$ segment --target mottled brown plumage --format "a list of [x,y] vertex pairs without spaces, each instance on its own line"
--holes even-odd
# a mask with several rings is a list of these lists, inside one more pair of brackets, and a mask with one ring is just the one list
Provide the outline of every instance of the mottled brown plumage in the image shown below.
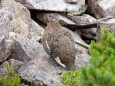
[[68,69],[75,69],[74,62],[75,61],[76,49],[74,45],[75,45],[75,43],[70,32],[65,28],[60,25],[59,22],[50,21],[52,22],[48,23],[48,24],[43,35],[42,41],[43,45],[44,48],[49,55],[54,58],[54,59],[58,57],[62,64],[63,63],[66,67]]

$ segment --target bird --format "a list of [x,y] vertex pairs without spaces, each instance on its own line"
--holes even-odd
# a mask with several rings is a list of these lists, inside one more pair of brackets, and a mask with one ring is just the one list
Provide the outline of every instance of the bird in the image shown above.
[[59,22],[60,21],[56,21],[52,20],[53,21],[50,21],[47,25],[43,34],[42,41],[43,46],[47,54],[51,56],[50,57],[55,59],[57,63],[68,70],[75,70],[75,56],[77,51],[75,47],[75,42],[70,31],[69,33],[69,30],[66,30],[68,29],[62,26],[61,25]]

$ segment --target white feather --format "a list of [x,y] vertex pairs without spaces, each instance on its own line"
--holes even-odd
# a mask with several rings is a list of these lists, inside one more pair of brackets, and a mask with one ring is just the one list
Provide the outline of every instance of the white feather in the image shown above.
[[50,51],[50,48],[47,42],[47,39],[46,41],[46,45],[49,51]]
[[57,60],[55,61],[58,63],[63,67],[65,68],[66,67],[65,64],[61,63],[60,59],[59,58],[59,57],[53,59]]

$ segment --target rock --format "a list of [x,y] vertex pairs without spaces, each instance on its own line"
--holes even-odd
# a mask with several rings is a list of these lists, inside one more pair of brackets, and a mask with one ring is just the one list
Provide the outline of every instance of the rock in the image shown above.
[[115,0],[88,0],[88,4],[93,14],[96,14],[94,15],[98,18],[102,18],[108,16],[108,15],[114,17],[115,19],[115,10],[114,12],[115,8]]
[[76,3],[80,0],[65,0],[66,2],[71,3]]
[[7,40],[1,37],[0,38],[0,62],[2,62],[6,60],[7,58],[8,60],[8,58],[11,54],[14,42],[13,40]]
[[69,24],[75,24],[75,23],[66,17],[57,13],[38,13],[36,14],[38,19],[42,22],[46,24],[50,21],[51,21],[51,19],[55,18],[61,22],[64,23],[62,22]]
[[80,53],[82,54],[78,54],[77,53],[75,62],[76,64],[75,63],[76,69],[79,69],[84,66],[87,67],[91,64],[89,64],[90,57],[91,59],[90,55],[86,54],[84,54]]
[[7,10],[3,9],[1,9],[0,12],[0,62],[2,62],[6,60],[6,58],[7,60],[10,55],[12,51],[13,43],[14,43],[13,40],[11,40],[10,41],[9,36],[10,22],[9,24],[10,20],[10,17],[11,19],[10,14]]
[[103,31],[105,29],[103,28],[108,28],[110,32],[114,33],[115,35],[115,19],[109,16],[103,19],[100,19],[98,25],[99,23],[100,28],[98,30],[98,34],[97,32],[98,35],[98,39],[100,35]]
[[40,39],[43,33],[44,29],[33,20],[32,20],[29,32],[29,37],[32,39],[38,40],[36,39],[40,40],[39,37]]
[[53,11],[68,12],[76,12],[76,14],[80,14],[84,12],[85,10],[82,9],[86,9],[85,4],[85,0],[80,0],[75,4],[66,3],[65,0],[57,0],[59,1],[55,0],[15,0],[18,1],[26,6],[27,8],[37,10]]
[[10,32],[14,32],[26,37],[31,38],[35,37],[36,36],[41,36],[42,32],[43,31],[44,31],[42,27],[38,25],[35,21],[31,19],[29,10],[21,4],[13,0],[6,0],[8,1],[2,0],[2,3],[3,9],[7,10],[11,15],[10,16],[11,18],[9,22],[8,21],[8,25],[9,23],[11,24],[10,27],[11,25]]
[[11,52],[13,52],[11,56],[12,58],[23,62],[24,61],[25,62],[31,60],[33,58],[40,58],[38,57],[45,55],[43,53],[45,52],[41,44],[40,44],[34,40],[31,40],[26,37],[19,35],[21,34],[15,34],[17,33],[10,32],[10,38],[14,39],[15,41],[15,43],[13,47],[13,51]]
[[97,38],[97,28],[89,28],[91,29],[86,29],[85,30],[83,29],[74,31],[80,35],[80,36],[85,37],[92,40],[96,40]]
[[[85,14],[81,15],[83,16],[74,16],[68,15],[69,18],[74,21],[77,25],[82,25],[80,26],[85,25],[93,24],[97,22],[97,21],[98,20],[93,17],[89,15]],[[82,36],[87,38],[96,40],[97,38],[97,28],[81,29],[78,29],[76,28],[75,32]]]
[[10,23],[9,24],[10,20],[10,14],[7,10],[3,9],[1,9],[0,12],[0,37],[7,38],[8,40],[9,35]]
[[5,62],[1,65],[0,66],[0,76],[1,78],[4,73],[5,73],[6,69],[6,63],[7,63],[9,62]]
[[43,85],[52,86],[64,86],[61,82],[59,78],[59,74],[63,71],[65,70],[60,67],[52,64],[53,63],[48,62],[48,58],[46,57],[44,57],[44,60],[37,58],[38,59],[33,59],[33,60],[27,63],[26,63],[22,66],[21,67],[18,72],[19,72],[19,73],[21,76],[21,78],[34,84],[35,84],[35,81],[42,82],[42,85],[37,85],[41,83],[39,83],[36,85],[33,86],[45,86]]
[[[89,48],[88,48],[89,46],[83,42],[80,41],[77,41],[78,43],[83,44],[84,46],[81,46],[78,44],[75,45],[76,49],[77,49],[76,59],[75,59],[75,67],[76,67],[76,69],[78,69],[84,66],[89,66],[89,59],[90,59],[90,56],[88,52],[90,51],[88,50]],[[85,48],[87,47],[88,49]],[[86,47],[83,47],[86,46]]]
[[22,65],[24,63],[17,60],[11,59],[7,61],[6,61],[1,65],[0,66],[0,77],[4,74],[7,69],[6,66],[6,64],[9,64],[13,69],[15,74],[16,74],[18,70]]
[[84,14],[80,16],[73,15],[75,16],[69,15],[66,16],[69,18],[78,25],[83,25],[92,24],[98,22],[96,21],[98,20],[93,17],[87,14]]
[[29,34],[29,28],[31,23],[31,19],[29,10],[21,4],[13,0],[2,0],[1,4],[2,2],[2,8],[6,10],[11,14],[10,17],[11,17],[10,22],[7,23],[11,23],[11,27],[10,31],[13,32],[18,33],[22,35],[27,37]]
[[13,59],[8,60],[9,63],[13,69],[16,74],[18,70],[23,64],[23,62]]

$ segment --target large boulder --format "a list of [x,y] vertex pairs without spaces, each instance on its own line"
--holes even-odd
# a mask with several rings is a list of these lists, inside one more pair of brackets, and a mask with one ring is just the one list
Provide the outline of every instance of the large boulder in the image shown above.
[[10,15],[10,13],[8,11],[4,9],[0,9],[0,37],[3,37],[8,39],[9,35],[9,30],[11,27],[10,28],[10,23],[9,23],[11,18]]
[[[97,23],[97,19],[96,19],[93,17],[89,15],[85,14],[84,14],[80,16],[73,16],[69,15],[66,17],[68,17],[78,25],[80,26],[87,25],[91,25],[95,23]],[[75,32],[82,36],[83,37],[85,37],[89,39],[95,39],[96,41],[97,37],[97,28],[90,28],[84,29],[86,28],[82,29],[78,29],[76,28]]]
[[7,70],[7,66],[5,65],[9,64],[12,68],[14,71],[16,75],[18,70],[23,64],[23,62],[13,59],[9,59],[11,60],[6,61],[1,65],[0,66],[0,78]]
[[43,56],[45,55],[47,55],[43,53],[45,52],[41,44],[37,42],[34,40],[30,40],[29,38],[22,36],[19,34],[12,32],[10,32],[10,38],[11,38],[15,41],[12,52],[11,58],[24,62],[28,61],[34,58],[44,57]]
[[115,35],[115,18],[113,18],[109,16],[108,16],[105,18],[100,19],[98,23],[100,27],[97,31],[98,39],[99,37],[103,31],[105,29],[103,28],[108,28],[110,32],[114,33]]
[[10,22],[7,23],[10,23],[11,26],[10,31],[21,34],[22,35],[27,37],[29,34],[29,28],[31,23],[31,19],[29,10],[21,4],[13,0],[3,0],[1,1],[2,7],[2,8],[6,10],[10,13],[10,18],[11,16]]
[[9,14],[10,19],[7,23],[6,27],[8,27],[9,23],[10,24],[10,28],[9,30],[10,32],[14,32],[26,37],[31,38],[36,37],[37,39],[37,36],[41,36],[41,33],[45,30],[33,20],[31,18],[29,10],[24,6],[18,2],[14,0],[9,0],[5,1],[7,0],[2,0],[1,3],[2,5],[2,9],[7,10],[10,15]]
[[88,56],[88,53],[84,54],[86,53],[80,53],[82,54],[78,54],[77,53],[75,62],[76,64],[75,65],[77,69],[79,69],[84,66],[87,67],[91,64],[89,64],[89,59],[91,58],[89,54]]
[[70,3],[68,3],[64,0],[15,0],[18,1],[26,6],[27,8],[37,10],[53,11],[68,12],[76,12],[76,14],[80,14],[84,12],[86,8],[85,4],[85,0],[78,0],[78,2],[74,4]]
[[14,42],[13,40],[7,40],[4,38],[0,37],[0,62],[2,62],[9,58],[10,54],[11,55]]
[[29,38],[31,39],[38,40],[38,42],[43,34],[44,28],[43,28],[33,20],[32,19],[31,24],[29,30]]
[[20,75],[23,80],[30,82],[33,84],[35,85],[33,86],[45,86],[43,85],[50,86],[64,86],[61,82],[59,78],[59,74],[63,71],[65,70],[59,66],[54,65],[51,61],[51,64],[47,57],[43,57],[45,58],[41,58],[41,59],[39,58],[31,60],[30,62],[26,63],[22,66],[21,67],[18,72],[19,72]]
[[92,12],[93,13],[94,13],[97,18],[101,18],[105,17],[109,15],[115,18],[115,0],[88,0],[88,4]]
[[12,51],[13,43],[14,43],[12,39],[11,41],[9,38],[9,35],[10,23],[9,24],[10,18],[10,13],[7,11],[3,9],[1,9],[0,12],[0,62],[2,62],[6,60],[6,58],[7,60],[10,55]]

